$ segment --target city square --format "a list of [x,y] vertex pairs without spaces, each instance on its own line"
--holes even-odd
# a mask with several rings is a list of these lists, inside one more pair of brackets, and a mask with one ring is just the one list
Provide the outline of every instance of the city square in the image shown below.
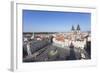
[[[73,26],[70,33],[69,32],[67,33],[55,33],[57,32],[53,33],[24,33],[24,37],[23,44],[24,42],[23,49],[23,61],[26,62],[30,62],[45,61],[54,61],[69,60],[76,60],[89,59],[91,58],[90,54],[91,56],[90,50],[91,50],[90,46],[91,44],[90,37],[91,39],[90,34],[90,32],[84,32],[84,33],[79,30],[78,31],[78,32],[74,30],[73,31]],[[75,35],[75,39],[74,37]]]
[[[46,11],[36,11],[27,10],[23,11],[23,27],[24,25],[23,30],[24,28],[22,35],[23,33],[23,62],[36,62],[53,61],[62,61],[79,60],[86,60],[91,59],[91,34],[90,17],[91,15],[88,13],[84,13],[70,12],[66,12]],[[79,24],[74,24],[77,23]]]

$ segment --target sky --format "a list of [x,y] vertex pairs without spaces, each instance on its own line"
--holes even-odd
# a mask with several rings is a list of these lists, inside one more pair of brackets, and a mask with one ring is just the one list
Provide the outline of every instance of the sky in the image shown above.
[[67,32],[71,30],[72,24],[76,30],[76,28],[79,23],[81,30],[82,31],[90,31],[91,29],[91,15],[90,13],[86,13],[72,12],[66,12],[50,11],[45,11],[41,10],[43,11],[35,10],[23,10],[23,31],[26,32]]

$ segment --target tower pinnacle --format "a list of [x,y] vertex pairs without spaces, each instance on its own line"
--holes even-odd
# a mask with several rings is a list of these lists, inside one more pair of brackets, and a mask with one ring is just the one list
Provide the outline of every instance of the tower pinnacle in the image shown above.
[[72,29],[70,30],[74,31],[75,29],[73,25],[72,24]]
[[79,32],[80,28],[80,25],[78,23],[76,31],[77,29]]

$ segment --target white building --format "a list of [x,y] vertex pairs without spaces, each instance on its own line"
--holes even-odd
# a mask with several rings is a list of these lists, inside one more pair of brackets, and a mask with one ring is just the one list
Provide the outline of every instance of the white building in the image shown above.
[[63,32],[61,35],[61,33],[59,34],[55,34],[54,39],[53,37],[53,42],[56,46],[57,45],[61,47],[70,46],[71,42],[74,46],[74,47],[84,49],[85,45],[86,45],[86,41],[90,41],[91,39],[90,33],[86,32],[81,32],[80,30],[80,26],[78,25],[76,29],[76,31],[72,25],[72,27],[71,32],[67,32],[69,33],[66,32],[66,35],[64,34],[63,36]]

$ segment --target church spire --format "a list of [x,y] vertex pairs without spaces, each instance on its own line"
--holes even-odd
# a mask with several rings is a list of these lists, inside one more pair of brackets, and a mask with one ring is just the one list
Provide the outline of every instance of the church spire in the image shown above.
[[80,25],[78,23],[77,28],[76,30],[80,30]]
[[70,30],[74,31],[75,29],[73,25],[72,24],[72,29]]

